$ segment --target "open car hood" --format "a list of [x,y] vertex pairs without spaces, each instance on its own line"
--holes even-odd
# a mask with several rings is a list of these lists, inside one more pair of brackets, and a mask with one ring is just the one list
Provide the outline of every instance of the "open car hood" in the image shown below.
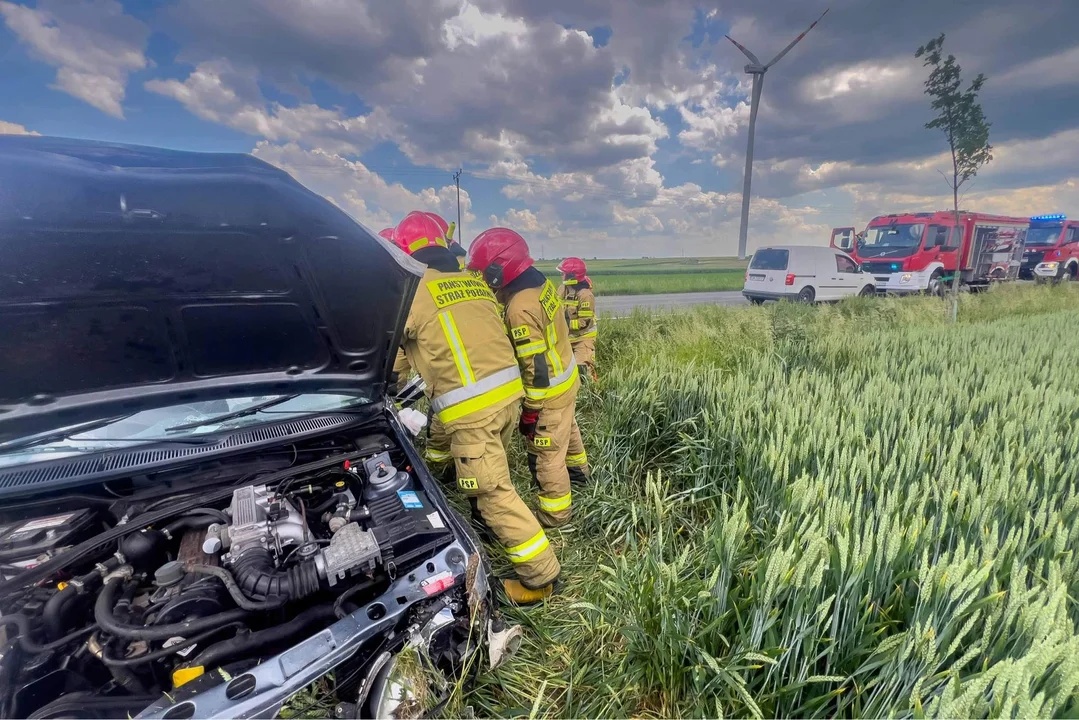
[[194,400],[296,392],[357,391],[378,398],[383,394],[401,332],[423,266],[387,244],[329,202],[306,189],[284,172],[248,155],[196,153],[55,138],[0,136],[0,407],[0,441],[103,417]]

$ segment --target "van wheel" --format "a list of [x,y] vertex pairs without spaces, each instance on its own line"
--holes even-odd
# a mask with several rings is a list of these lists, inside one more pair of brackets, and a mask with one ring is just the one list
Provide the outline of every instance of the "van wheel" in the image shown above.
[[929,280],[925,294],[940,298],[944,298],[944,284],[942,280],[942,274],[939,270],[934,272]]
[[810,286],[806,286],[799,292],[798,297],[799,302],[810,304],[814,303],[815,297],[815,290]]
[[875,288],[871,285],[866,285],[859,293],[859,297],[867,297],[875,295]]

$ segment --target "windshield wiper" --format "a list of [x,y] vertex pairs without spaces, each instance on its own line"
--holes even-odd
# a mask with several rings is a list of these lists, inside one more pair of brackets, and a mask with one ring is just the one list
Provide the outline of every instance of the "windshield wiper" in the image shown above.
[[201,427],[255,414],[267,408],[278,405],[299,397],[299,393],[275,398],[246,408],[206,419],[167,428],[164,432],[173,432]]
[[127,418],[133,414],[129,414],[117,416],[86,422],[74,427],[70,426],[59,430],[6,442],[0,444],[0,454],[15,450],[67,439],[75,435],[104,427]]

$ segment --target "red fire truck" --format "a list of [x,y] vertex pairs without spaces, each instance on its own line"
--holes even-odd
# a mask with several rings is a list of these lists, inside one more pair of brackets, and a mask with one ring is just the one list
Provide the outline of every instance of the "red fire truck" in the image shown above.
[[1020,277],[1039,280],[1075,280],[1079,275],[1079,220],[1069,220],[1062,214],[1034,216],[1030,219],[1020,271]]
[[849,253],[859,262],[864,270],[875,277],[877,291],[901,294],[924,292],[941,295],[958,271],[961,283],[980,290],[991,282],[1015,279],[1019,271],[1029,219],[961,212],[957,227],[953,211],[885,215],[874,218],[860,234],[852,228],[833,229],[832,245]]

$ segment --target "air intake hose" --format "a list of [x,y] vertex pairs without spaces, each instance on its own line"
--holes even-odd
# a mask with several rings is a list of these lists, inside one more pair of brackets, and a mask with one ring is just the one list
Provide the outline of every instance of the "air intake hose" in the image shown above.
[[260,601],[268,598],[281,597],[291,600],[297,600],[315,593],[319,588],[319,576],[314,560],[307,560],[285,570],[276,569],[269,551],[256,548],[244,552],[232,565],[232,572],[237,584],[245,595],[251,599]]

